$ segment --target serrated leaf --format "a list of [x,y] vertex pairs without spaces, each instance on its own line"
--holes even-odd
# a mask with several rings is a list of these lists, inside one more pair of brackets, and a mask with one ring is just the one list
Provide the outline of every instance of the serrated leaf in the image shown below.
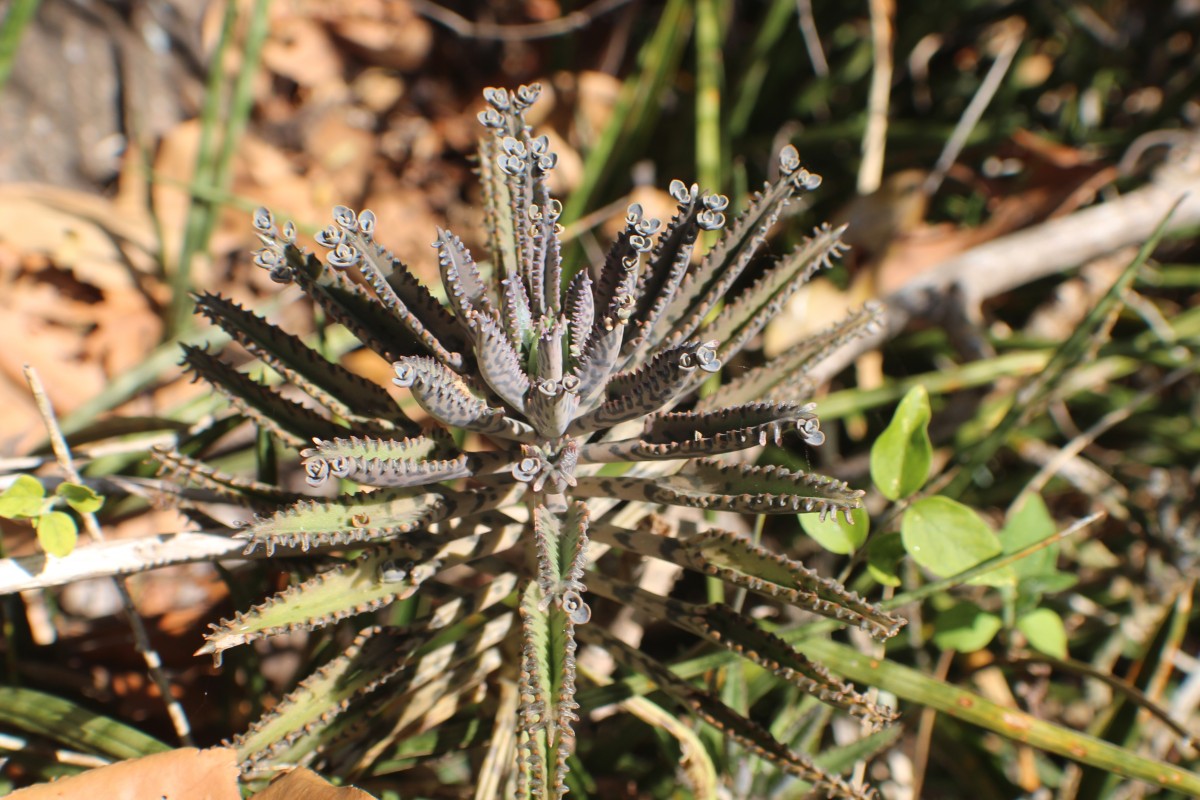
[[696,335],[722,341],[721,357],[726,360],[741,351],[749,341],[761,331],[769,321],[779,315],[787,301],[820,269],[829,267],[832,260],[844,252],[846,246],[840,240],[842,229],[834,229],[826,225],[816,230],[812,236],[790,254],[772,265],[764,275],[730,301],[716,318],[700,326]]
[[533,435],[533,428],[518,419],[508,417],[503,409],[489,406],[485,401],[475,396],[462,378],[447,367],[433,359],[424,357],[411,357],[398,360],[395,364],[396,376],[392,381],[398,385],[410,389],[418,404],[447,428],[458,428],[519,439],[530,439]]
[[770,732],[736,712],[711,693],[680,678],[664,665],[643,652],[631,647],[599,626],[589,626],[581,631],[582,638],[602,648],[619,662],[646,675],[674,700],[755,755],[779,767],[789,775],[811,782],[832,797],[868,800],[873,796],[873,792],[856,789],[840,778],[824,771],[804,755],[793,751],[773,737]]
[[844,482],[824,476],[788,470],[781,467],[755,467],[743,465],[729,465],[707,459],[696,459],[679,473],[670,476],[639,478],[620,476],[588,476],[578,478],[574,494],[585,497],[607,497],[701,508],[774,514],[802,512],[828,513],[861,507],[862,491],[852,489]]
[[406,629],[375,626],[362,631],[346,651],[303,680],[298,688],[283,698],[275,708],[234,740],[244,771],[249,771],[255,762],[280,754],[303,735],[328,726],[337,714],[345,710],[354,695],[377,688],[397,671],[407,657],[425,641],[428,635]]
[[74,550],[78,537],[78,530],[75,522],[68,514],[57,511],[50,511],[36,517],[34,521],[39,542],[45,552],[49,555],[62,558],[68,556]]
[[542,800],[562,796],[555,791],[565,785],[566,762],[574,746],[573,724],[577,721],[575,694],[576,664],[575,624],[562,608],[552,603],[536,582],[531,582],[524,591],[519,609],[523,640],[520,669],[521,705],[518,730],[519,767],[518,796],[522,796],[522,787],[528,796]]
[[957,603],[949,609],[938,613],[934,622],[933,640],[941,649],[972,653],[981,650],[988,645],[1003,626],[1002,620],[996,615],[985,612],[973,603],[964,601]]
[[609,399],[594,410],[575,419],[568,428],[568,432],[577,435],[645,416],[669,406],[693,381],[697,374],[710,374],[720,367],[713,359],[715,353],[711,342],[690,342],[662,352],[635,371],[614,375],[604,387]]
[[[398,648],[394,638],[373,644],[369,640],[332,690],[322,697],[302,696],[293,704],[294,693],[254,726],[260,734],[255,741],[239,739],[239,754],[258,744],[261,749],[251,752],[243,770],[251,774],[273,771],[275,763],[304,763],[339,740],[350,745],[357,762],[369,764],[390,741],[391,734],[375,732],[381,741],[363,736],[365,724],[385,719],[395,726],[405,726],[419,720],[441,698],[470,684],[475,686],[502,663],[495,646],[505,638],[512,626],[512,613],[499,613],[462,622],[451,640],[411,628],[384,629],[385,636],[393,632],[410,637]],[[263,734],[275,735],[300,721],[301,725],[262,749]],[[389,644],[393,647],[392,659],[378,655]],[[383,697],[374,694],[385,683],[388,691]],[[335,756],[346,759],[350,752]],[[361,745],[369,743],[364,754]]]
[[898,566],[900,561],[905,555],[905,550],[901,535],[897,532],[890,532],[870,538],[867,549],[867,568],[871,577],[882,585],[895,587],[900,586],[902,582],[898,574]]
[[438,228],[436,241],[443,284],[446,288],[448,298],[457,318],[463,321],[469,320],[475,311],[488,316],[495,316],[487,292],[486,284],[469,252],[459,237],[451,232]]
[[358,614],[366,613],[411,596],[428,580],[443,570],[510,548],[515,545],[524,527],[514,523],[488,527],[481,533],[466,535],[473,526],[464,526],[465,530],[421,537],[414,536],[340,565],[284,590],[264,602],[217,625],[205,636],[206,644],[197,654],[213,654],[218,661],[224,651],[260,638],[298,630],[312,630]]
[[1061,615],[1051,609],[1042,607],[1034,610],[1018,618],[1016,624],[1017,629],[1025,635],[1031,647],[1039,651],[1059,659],[1065,659],[1068,655],[1068,638]]
[[941,495],[919,499],[905,511],[901,527],[901,532],[906,552],[920,565],[939,577],[947,577],[957,574],[1001,553],[1000,541],[987,524],[973,509]]
[[63,482],[56,487],[55,494],[65,500],[70,507],[81,514],[94,513],[102,507],[104,498],[89,487],[69,482]]
[[731,376],[713,393],[696,402],[696,411],[708,411],[731,405],[758,401],[779,402],[810,395],[815,387],[808,384],[807,374],[835,350],[874,329],[881,319],[881,308],[876,303],[850,315],[829,327],[809,337],[767,362]]
[[397,421],[411,431],[413,423],[405,417],[387,392],[377,385],[326,359],[299,339],[228,299],[218,295],[206,293],[196,298],[197,312],[202,313],[222,328],[251,353],[262,359],[275,370],[332,411],[342,416],[383,416]]
[[774,553],[744,537],[725,531],[713,529],[681,539],[658,535],[646,531],[622,529],[608,524],[601,524],[594,530],[597,540],[641,555],[653,557],[691,569],[771,599],[864,629],[877,638],[888,638],[897,632],[903,620],[890,615],[834,581],[823,577],[800,563]]
[[[292,253],[292,247],[288,252],[289,263],[293,266],[295,279],[304,292],[318,304],[332,320],[341,324],[353,333],[356,338],[387,361],[391,362],[405,356],[423,355],[429,350],[381,301],[358,284],[351,281],[340,271],[325,267],[316,257],[310,254]],[[461,368],[463,364],[461,354],[438,350],[433,356],[453,368]]]
[[157,447],[151,450],[151,457],[159,463],[159,475],[170,475],[173,481],[165,482],[168,487],[172,487],[182,499],[193,486],[211,493],[224,500],[259,511],[273,510],[284,504],[296,502],[300,498],[297,494],[285,491],[273,485],[229,475],[176,451]]
[[[799,515],[798,519],[805,532],[815,540],[825,549],[835,554],[846,555],[854,553],[866,540],[869,530],[869,518],[865,509],[856,509],[843,514],[830,514],[823,520],[813,515]],[[851,521],[845,520],[848,514]]]
[[895,715],[891,710],[877,705],[834,676],[823,666],[810,660],[780,637],[764,630],[750,618],[722,604],[699,605],[659,596],[599,573],[590,573],[589,589],[621,604],[632,606],[640,612],[665,621],[719,646],[730,650],[755,663],[827,704],[876,724],[892,721]]
[[792,403],[754,403],[707,412],[669,412],[651,415],[645,419],[643,432],[639,438],[593,442],[581,447],[581,459],[593,463],[676,459],[715,455],[738,451],[772,442],[782,445],[782,435],[789,430],[796,430],[809,442],[818,443],[824,439],[813,404],[803,405]]
[[898,406],[892,420],[871,447],[870,468],[872,479],[883,495],[893,501],[908,497],[917,492],[926,482],[932,458],[932,447],[928,434],[928,426],[931,415],[928,393],[924,386],[917,385],[908,391]]
[[309,408],[284,397],[278,392],[262,384],[225,363],[202,348],[183,344],[184,362],[187,368],[213,386],[230,400],[236,407],[262,427],[274,433],[290,445],[298,446],[315,436],[333,438],[347,430]]
[[45,489],[37,479],[29,475],[22,474],[17,476],[11,485],[0,494],[0,517],[15,519],[35,516],[40,513],[44,505]]
[[390,538],[442,519],[450,513],[451,505],[443,494],[434,492],[415,493],[411,490],[398,489],[348,495],[334,501],[326,502],[303,500],[270,516],[257,518],[240,536],[247,540],[247,553],[251,552],[262,543],[270,556],[276,546],[297,547],[306,550],[312,547],[365,542]]

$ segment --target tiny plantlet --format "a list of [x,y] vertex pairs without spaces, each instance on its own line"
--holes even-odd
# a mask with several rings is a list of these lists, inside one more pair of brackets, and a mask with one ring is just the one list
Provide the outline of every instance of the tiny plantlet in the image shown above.
[[78,537],[78,527],[73,517],[61,509],[64,505],[81,514],[92,513],[99,510],[104,499],[89,487],[71,482],[60,482],[52,495],[47,496],[41,481],[29,475],[18,475],[9,487],[0,493],[0,517],[17,520],[28,520],[36,530],[39,543],[47,554],[57,557],[65,557],[73,551]]
[[[633,205],[602,264],[563,264],[559,205],[546,181],[557,160],[545,136],[534,136],[523,118],[539,88],[488,89],[479,156],[488,256],[478,261],[455,233],[438,229],[435,239],[445,304],[375,239],[376,214],[339,206],[316,240],[326,252],[324,261],[298,247],[295,227],[260,209],[253,221],[264,246],[254,259],[275,281],[300,287],[325,314],[394,367],[393,387],[379,387],[321,356],[301,340],[221,296],[200,295],[198,309],[287,383],[255,380],[205,348],[186,347],[185,366],[228,397],[237,411],[302,459],[308,494],[226,474],[181,451],[158,452],[164,471],[241,508],[246,551],[311,556],[334,566],[215,626],[201,651],[218,658],[230,648],[294,630],[315,631],[411,598],[411,616],[403,627],[371,624],[236,740],[244,778],[266,778],[283,765],[304,764],[344,777],[371,775],[381,761],[423,751],[408,744],[430,729],[480,726],[472,779],[478,797],[559,798],[569,792],[570,769],[588,713],[575,697],[590,681],[577,662],[585,645],[607,652],[621,675],[646,677],[671,701],[762,759],[836,797],[867,798],[873,791],[830,773],[662,662],[619,638],[608,625],[620,607],[673,626],[694,641],[730,650],[835,708],[880,726],[895,716],[734,607],[655,594],[610,565],[609,551],[668,562],[779,606],[792,606],[888,639],[904,622],[803,565],[732,532],[683,526],[664,507],[766,514],[854,515],[864,493],[825,475],[749,464],[743,452],[791,436],[812,447],[824,441],[806,377],[813,364],[875,322],[875,312],[866,309],[766,363],[742,368],[701,399],[696,390],[740,353],[806,279],[840,253],[839,231],[826,227],[763,269],[760,251],[789,200],[820,185],[789,145],[780,154],[777,173],[727,225],[728,199],[674,180],[675,214],[663,223]],[[724,232],[705,254],[695,253],[702,230]]]

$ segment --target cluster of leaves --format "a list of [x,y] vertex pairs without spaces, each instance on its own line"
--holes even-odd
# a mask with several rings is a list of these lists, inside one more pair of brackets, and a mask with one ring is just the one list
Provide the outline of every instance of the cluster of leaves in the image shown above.
[[42,483],[32,476],[23,474],[15,477],[11,485],[0,494],[0,518],[29,520],[36,530],[38,542],[47,554],[64,558],[74,550],[78,536],[78,527],[74,518],[62,509],[65,505],[80,514],[96,513],[103,504],[105,499],[88,486],[66,481],[59,483],[52,495],[48,496]]
[[[903,585],[896,568],[905,556],[937,578],[952,578],[997,557],[1015,554],[1056,534],[1056,526],[1041,496],[1032,494],[1013,510],[1002,529],[998,532],[973,508],[939,493],[918,496],[929,482],[933,451],[928,429],[932,413],[927,390],[918,384],[900,402],[890,423],[875,440],[870,450],[870,471],[874,485],[883,497],[896,504],[896,511],[882,517],[900,528],[867,539],[869,524],[865,510],[853,511],[849,518],[799,519],[804,530],[828,551],[849,555],[867,543],[866,563],[870,575],[881,585],[897,587]],[[993,587],[1002,594],[1003,615],[987,612],[972,600],[946,598],[935,620],[934,643],[945,649],[972,652],[983,649],[1005,625],[1018,629],[1034,648],[1055,657],[1066,657],[1066,634],[1062,618],[1051,608],[1039,606],[1044,593],[1068,590],[1075,582],[1075,577],[1058,569],[1059,546],[1047,545],[1007,566],[988,571],[970,582]]]
[[[180,452],[159,453],[163,468],[178,479],[258,513],[239,533],[248,549],[338,557],[341,563],[214,627],[203,650],[218,658],[229,648],[288,631],[316,630],[412,597],[422,600],[405,627],[369,626],[348,649],[309,678],[236,741],[247,777],[269,774],[282,764],[315,763],[338,775],[368,774],[408,740],[446,720],[479,718],[478,683],[487,682],[482,705],[494,720],[480,781],[531,799],[565,794],[579,716],[577,650],[581,642],[603,649],[621,666],[651,679],[669,698],[756,754],[834,796],[865,797],[869,792],[828,773],[708,692],[607,631],[586,598],[623,606],[746,658],[824,702],[878,726],[894,715],[733,607],[654,594],[602,567],[606,549],[666,561],[761,597],[860,628],[879,640],[893,636],[904,623],[846,588],[747,539],[716,529],[676,537],[673,519],[652,514],[661,505],[764,514],[842,515],[860,507],[862,492],[826,476],[728,459],[794,431],[811,446],[825,441],[813,405],[793,401],[810,366],[872,322],[871,311],[856,315],[697,400],[694,393],[753,338],[804,281],[839,252],[838,232],[826,227],[744,285],[739,284],[789,199],[820,184],[789,146],[780,155],[778,179],[763,188],[703,257],[693,252],[702,232],[723,228],[728,199],[674,181],[675,215],[664,225],[631,205],[622,231],[602,264],[570,274],[560,255],[559,206],[546,187],[556,157],[523,121],[538,87],[487,91],[479,160],[492,260],[478,264],[456,236],[440,229],[435,243],[448,305],[443,305],[374,239],[376,215],[340,207],[316,241],[329,251],[325,263],[297,247],[295,228],[260,210],[254,223],[265,246],[255,259],[278,282],[296,284],[368,348],[394,365],[394,381],[412,397],[407,407],[254,314],[215,294],[199,297],[199,310],[308,399],[302,404],[196,346],[186,349],[185,365],[278,441],[301,450],[310,487],[373,487],[311,498],[222,473]],[[449,569],[474,569],[483,588],[472,593],[445,582]],[[430,419],[418,425],[414,406]]]

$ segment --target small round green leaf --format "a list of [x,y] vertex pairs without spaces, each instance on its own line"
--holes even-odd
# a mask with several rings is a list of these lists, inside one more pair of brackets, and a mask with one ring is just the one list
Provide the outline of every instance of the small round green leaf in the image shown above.
[[853,523],[847,523],[843,513],[830,513],[822,522],[817,514],[802,514],[797,517],[804,531],[826,550],[836,554],[847,555],[854,553],[865,541],[869,530],[869,518],[865,509],[860,508],[850,511]]
[[1059,659],[1067,658],[1067,636],[1064,624],[1059,614],[1048,608],[1038,608],[1018,618],[1016,626],[1025,636],[1034,649]]
[[876,536],[870,540],[867,549],[867,569],[872,578],[882,585],[897,587],[901,585],[901,580],[898,575],[898,564],[905,554],[904,546],[899,533],[891,532],[886,534]]
[[[1012,511],[999,535],[1005,554],[1016,552],[1030,545],[1040,542],[1056,533],[1055,523],[1040,495],[1032,494],[1023,501],[1020,507]],[[1018,577],[1047,576],[1055,574],[1059,546],[1052,545],[1029,555],[1014,564],[1013,569]]]
[[1002,627],[1002,621],[999,616],[985,612],[973,603],[961,602],[938,614],[935,620],[933,639],[935,644],[945,650],[953,650],[969,653],[979,651],[988,645]]
[[77,528],[73,519],[66,513],[55,511],[51,511],[37,517],[35,523],[38,539],[43,549],[47,554],[58,557],[65,557],[73,551],[77,540]]
[[55,493],[62,498],[76,511],[82,514],[93,513],[99,510],[103,503],[104,498],[89,487],[82,485],[63,481],[57,488]]
[[918,500],[905,512],[901,526],[901,534],[906,552],[920,565],[939,577],[953,576],[1001,553],[1001,547],[998,537],[972,508],[945,497],[935,496]]
[[45,492],[40,482],[34,477],[27,475],[18,475],[10,486],[0,494],[0,517],[12,519],[37,516],[42,510]]
[[892,420],[871,447],[870,470],[873,481],[883,495],[893,501],[908,497],[918,491],[926,482],[932,458],[932,447],[928,434],[928,426],[931,415],[928,392],[923,386],[917,385],[908,391],[898,406]]

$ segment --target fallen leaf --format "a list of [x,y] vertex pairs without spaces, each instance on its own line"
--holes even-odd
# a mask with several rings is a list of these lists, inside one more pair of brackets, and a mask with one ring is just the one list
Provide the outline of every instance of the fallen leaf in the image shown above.
[[252,800],[375,800],[374,796],[360,789],[353,787],[337,787],[307,768],[297,768],[277,778],[265,789],[252,796]]
[[8,796],[13,800],[141,800],[164,798],[171,800],[240,800],[236,751],[226,748],[199,750],[195,748],[182,748],[175,750],[120,762],[66,778],[20,790]]

